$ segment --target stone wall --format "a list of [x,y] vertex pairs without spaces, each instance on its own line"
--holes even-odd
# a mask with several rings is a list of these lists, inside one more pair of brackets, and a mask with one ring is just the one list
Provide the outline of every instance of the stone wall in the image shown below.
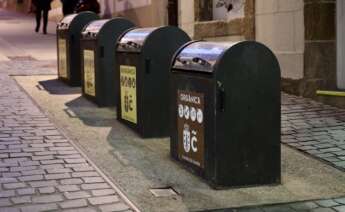
[[14,11],[21,12],[27,12],[28,10],[28,0],[19,1],[17,0],[0,0],[0,5],[3,9],[4,8]]
[[[303,78],[299,79],[284,78],[282,85],[284,90],[291,93],[307,97],[316,98],[323,101],[326,99],[316,96],[316,90],[331,90],[336,89],[336,0],[304,0],[303,13],[304,11],[304,17],[303,21],[305,26],[304,40],[304,50],[303,59],[304,63],[303,68]],[[327,101],[328,103],[333,104],[332,102]]]
[[[195,34],[194,38],[197,39],[225,40],[231,39],[231,37],[238,38],[242,40],[255,40],[255,18],[254,14],[255,6],[254,8],[255,2],[254,0],[245,0],[245,17],[229,21],[213,20],[212,22],[212,0],[207,1],[199,0],[195,0],[195,7],[200,9],[195,9]],[[205,12],[200,12],[201,9]],[[204,3],[208,1],[208,4]]]
[[[316,96],[316,90],[331,90],[336,89],[336,0],[256,0],[256,36],[257,40],[264,43],[270,47],[276,54],[280,63],[282,71],[282,89],[287,92],[294,94],[317,99],[324,101],[326,99]],[[335,104],[329,101],[326,101],[331,104]]]
[[190,35],[188,36],[194,37],[195,17],[195,6],[194,8],[195,3],[194,0],[187,0],[189,1],[184,0],[180,0],[178,1],[179,13],[179,26],[185,31]]
[[167,11],[168,1],[166,0],[150,0],[150,4],[140,7],[129,9],[123,11],[117,12],[116,9],[116,3],[115,6],[115,11],[112,16],[119,16],[127,18],[132,21],[138,26],[143,27],[147,27],[158,26],[167,25],[168,19],[168,9]]
[[272,49],[278,58],[282,72],[282,77],[287,79],[292,82],[296,82],[304,77],[304,46],[305,42],[304,35],[304,23],[303,10],[304,4],[303,0],[256,0],[255,13],[256,11],[256,40],[263,43]]
[[309,97],[314,97],[316,89],[336,89],[336,0],[305,0],[304,12],[305,14],[305,52],[304,59],[305,63],[304,70],[305,77],[300,89],[300,94]]
[[213,20],[213,0],[192,0],[184,1],[180,0],[179,2],[180,12],[179,16],[180,24],[181,28],[185,30],[189,35],[195,39],[216,40],[224,41],[225,40],[245,40],[243,39],[251,40],[255,40],[255,18],[254,14],[255,6],[255,0],[245,0],[245,17],[229,21]]

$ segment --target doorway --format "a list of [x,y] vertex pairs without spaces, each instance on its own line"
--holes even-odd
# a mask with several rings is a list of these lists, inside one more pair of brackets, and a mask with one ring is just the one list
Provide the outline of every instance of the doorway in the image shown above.
[[178,26],[178,0],[168,0],[168,25],[173,26]]

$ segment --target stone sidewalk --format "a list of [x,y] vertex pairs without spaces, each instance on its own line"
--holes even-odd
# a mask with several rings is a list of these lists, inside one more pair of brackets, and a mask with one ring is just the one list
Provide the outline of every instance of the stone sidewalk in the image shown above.
[[79,211],[138,211],[107,178],[89,161],[87,157],[66,138],[46,117],[23,91],[21,91],[13,80],[5,74],[0,74],[0,180],[0,211],[19,211],[26,212],[56,210],[62,211],[71,209]]
[[56,23],[52,22],[49,22],[48,27],[48,34],[44,35],[41,33],[35,33],[34,30],[35,26],[35,22],[33,17],[22,14],[6,11],[0,8],[0,61],[9,61],[16,58],[21,59],[30,58],[34,60],[44,61],[49,60],[57,60],[56,49],[56,39],[55,35]]

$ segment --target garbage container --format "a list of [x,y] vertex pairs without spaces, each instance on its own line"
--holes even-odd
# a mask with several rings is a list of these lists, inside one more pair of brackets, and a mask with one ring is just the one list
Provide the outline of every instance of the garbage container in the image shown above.
[[205,179],[214,187],[236,187],[280,183],[280,163],[281,159],[280,138],[280,69],[276,57],[268,48],[258,42],[218,43],[198,41],[189,43],[179,50],[173,59],[171,73],[171,119],[172,123],[171,140],[171,156]]
[[72,86],[81,86],[81,79],[80,56],[80,36],[81,32],[85,25],[89,23],[90,21],[98,19],[98,17],[95,13],[89,12],[84,12],[77,14],[72,14],[67,16],[60,21],[57,26],[57,43],[58,65],[58,78]]
[[116,101],[115,86],[115,73],[113,69],[116,65],[115,55],[116,43],[120,35],[130,28],[134,27],[134,23],[122,18],[115,18],[113,19],[98,20],[90,22],[84,29],[82,33],[81,45],[82,71],[83,85],[82,87],[83,95],[95,103],[99,106],[114,106]]
[[173,55],[177,49],[190,40],[189,36],[183,31],[176,27],[167,26],[156,28],[138,28],[130,30],[121,37],[118,43],[116,56],[118,65],[116,71],[118,83],[115,85],[120,86],[115,90],[118,92],[117,117],[119,121],[132,128],[144,138],[161,137],[169,136],[169,125],[170,121],[169,116],[170,107],[169,98],[169,85],[170,65]]

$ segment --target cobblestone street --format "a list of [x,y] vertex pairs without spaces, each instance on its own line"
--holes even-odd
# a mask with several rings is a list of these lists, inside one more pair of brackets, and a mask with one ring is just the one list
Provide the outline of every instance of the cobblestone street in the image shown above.
[[339,169],[345,172],[345,110],[326,105],[305,99],[285,94],[283,95],[282,118],[282,142],[286,144],[326,162]]
[[[56,74],[56,57],[41,59],[37,57],[46,53],[24,54],[12,55],[22,50],[18,49],[11,52],[11,57],[4,51],[10,43],[4,44],[3,36],[0,31],[0,212],[9,212],[16,211],[21,212],[48,211],[78,211],[82,212],[95,211],[140,211],[126,196],[126,193],[121,191],[103,171],[95,165],[81,149],[52,121],[48,117],[45,112],[17,83],[13,78],[14,75],[41,75]],[[329,106],[307,99],[282,93],[282,143],[341,171],[345,173],[345,110]],[[302,212],[306,211],[321,212],[345,212],[345,195],[329,199],[320,199],[282,204],[240,208],[222,209],[215,211],[268,212]],[[49,49],[49,55],[55,54],[55,49]],[[16,14],[6,13],[7,18]],[[8,24],[0,19],[0,25]],[[51,36],[51,42],[55,42],[55,37]]]
[[80,211],[131,211],[136,210],[123,197],[109,180],[93,166],[83,154],[67,139],[56,128],[27,96],[21,91],[13,80],[5,74],[0,74],[0,156],[1,160],[0,165],[0,171],[1,175],[0,182],[1,187],[0,192],[0,211],[33,211],[67,209],[77,208]]

